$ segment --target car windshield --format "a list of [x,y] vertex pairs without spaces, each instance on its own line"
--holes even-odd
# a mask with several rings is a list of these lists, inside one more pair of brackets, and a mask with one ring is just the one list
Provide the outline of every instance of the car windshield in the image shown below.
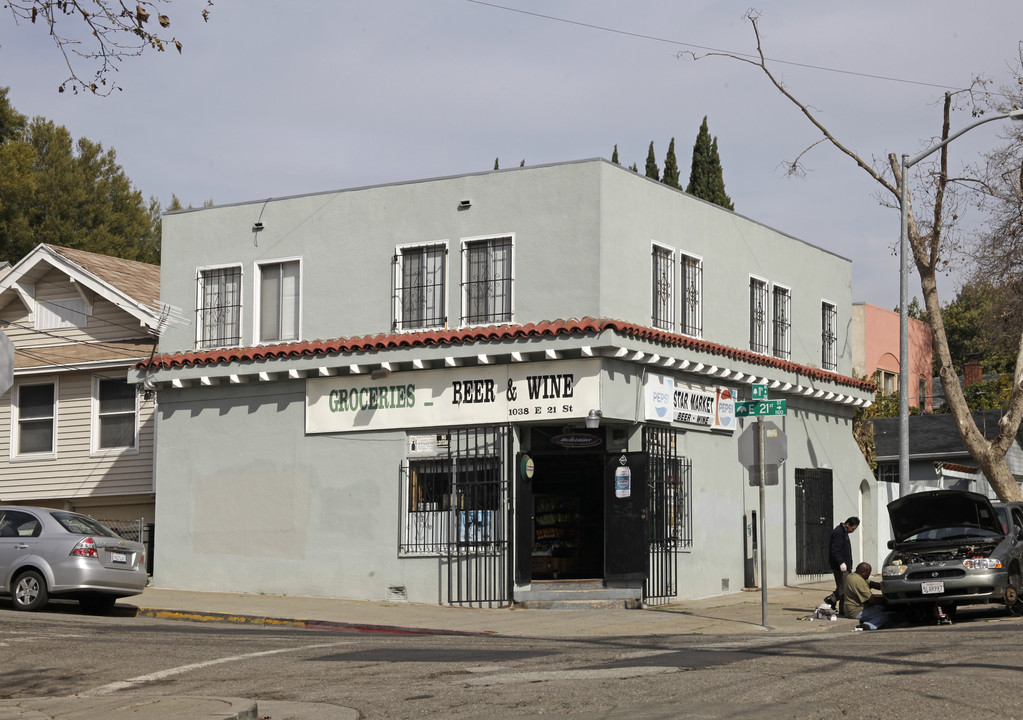
[[67,531],[74,534],[89,535],[96,535],[116,538],[120,537],[117,533],[90,517],[82,515],[62,512],[55,512],[51,514]]
[[990,530],[973,527],[956,527],[951,527],[932,529],[907,537],[905,541],[953,540],[969,538],[979,538],[984,539],[1001,537],[1001,535]]

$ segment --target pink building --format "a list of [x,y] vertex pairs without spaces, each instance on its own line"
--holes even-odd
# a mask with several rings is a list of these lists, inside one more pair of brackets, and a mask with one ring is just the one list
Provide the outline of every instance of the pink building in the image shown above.
[[[874,379],[878,386],[878,395],[898,393],[899,370],[900,318],[898,312],[887,310],[868,303],[855,303],[852,307],[851,325],[852,363],[854,376]],[[919,408],[924,412],[932,412],[932,335],[930,326],[921,320],[909,318],[909,406]]]

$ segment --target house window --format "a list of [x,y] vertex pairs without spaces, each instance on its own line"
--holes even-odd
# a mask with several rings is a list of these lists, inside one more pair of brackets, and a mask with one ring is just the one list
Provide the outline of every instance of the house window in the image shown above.
[[296,260],[263,264],[258,265],[259,289],[259,343],[280,341],[295,340],[299,338],[300,285],[300,262]]
[[926,408],[927,393],[926,388],[926,380],[922,378],[918,382],[918,408],[923,412]]
[[783,359],[789,359],[791,354],[790,341],[791,318],[790,309],[790,302],[791,298],[789,289],[781,286],[775,285],[773,289],[773,356]]
[[492,238],[468,240],[463,243],[462,254],[463,271],[462,294],[463,303],[461,323],[470,325],[512,321],[512,260],[513,240],[511,236]]
[[750,350],[757,353],[766,354],[768,350],[768,291],[767,282],[758,278],[750,277]]
[[671,249],[662,246],[654,245],[652,252],[652,326],[669,331],[674,330],[673,315],[674,253]]
[[878,482],[899,483],[899,466],[897,462],[879,462],[876,464],[875,475]]
[[197,347],[202,348],[211,348],[238,345],[241,341],[241,267],[226,267],[212,269],[200,270],[197,282]]
[[121,379],[95,378],[93,386],[94,393],[93,412],[93,452],[100,452],[114,450],[135,449],[137,445],[138,409],[136,386]]
[[837,370],[837,306],[827,301],[822,301],[822,369],[832,371]]
[[445,275],[447,248],[444,244],[399,248],[394,258],[395,271],[394,324],[396,330],[444,327],[447,323],[445,308]]
[[894,372],[878,369],[875,376],[878,392],[883,395],[893,395],[897,393],[898,389],[898,375]]
[[51,454],[55,453],[56,396],[56,383],[42,383],[44,384],[22,385],[17,387],[14,412],[17,421],[13,426],[17,436],[11,447],[16,450],[12,455]]
[[680,263],[681,267],[681,288],[682,298],[680,331],[684,334],[697,337],[702,337],[702,259],[693,256],[682,255]]
[[82,297],[70,297],[57,300],[39,302],[37,306],[34,325],[36,330],[51,330],[86,326],[88,318],[92,313],[92,307]]

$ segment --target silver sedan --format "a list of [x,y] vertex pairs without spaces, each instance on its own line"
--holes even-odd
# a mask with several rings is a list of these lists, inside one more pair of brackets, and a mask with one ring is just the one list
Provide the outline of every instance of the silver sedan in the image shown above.
[[105,613],[110,611],[118,598],[141,594],[147,583],[144,545],[126,540],[94,519],[85,515],[56,509],[25,506],[0,506],[0,593],[10,594],[15,609],[30,611],[43,609],[51,597],[75,598],[87,612]]

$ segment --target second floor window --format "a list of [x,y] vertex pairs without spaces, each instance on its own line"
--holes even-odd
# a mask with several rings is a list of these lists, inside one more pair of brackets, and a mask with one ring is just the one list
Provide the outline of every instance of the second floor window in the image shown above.
[[299,336],[300,284],[300,264],[298,260],[262,264],[258,266],[259,280],[259,342],[263,343],[267,342],[297,340]]
[[674,330],[673,312],[674,296],[673,288],[674,282],[674,254],[672,250],[662,246],[654,245],[652,251],[652,325],[663,330]]
[[837,307],[830,302],[822,301],[822,368],[831,371],[837,370],[838,363],[837,356]]
[[445,308],[445,272],[447,249],[444,244],[400,248],[394,258],[395,271],[394,322],[396,330],[444,327],[447,323]]
[[750,307],[749,311],[750,323],[750,351],[757,353],[766,354],[768,350],[768,289],[766,280],[750,277]]
[[512,253],[513,247],[512,236],[464,241],[462,252],[463,279],[462,284],[462,308],[461,325],[474,325],[512,321]]
[[790,302],[790,289],[776,285],[773,289],[773,356],[786,360],[790,358],[790,333],[791,325]]
[[197,286],[197,347],[202,348],[212,348],[238,345],[241,341],[241,271],[240,266],[199,270]]
[[685,334],[696,337],[702,337],[702,260],[696,257],[683,255],[681,259],[681,324],[680,331]]
[[56,386],[53,382],[44,384],[20,385],[17,389],[16,406],[15,410],[17,418],[15,429],[17,433],[17,441],[12,445],[15,450],[11,455],[42,454],[53,454],[55,450],[56,396]]

